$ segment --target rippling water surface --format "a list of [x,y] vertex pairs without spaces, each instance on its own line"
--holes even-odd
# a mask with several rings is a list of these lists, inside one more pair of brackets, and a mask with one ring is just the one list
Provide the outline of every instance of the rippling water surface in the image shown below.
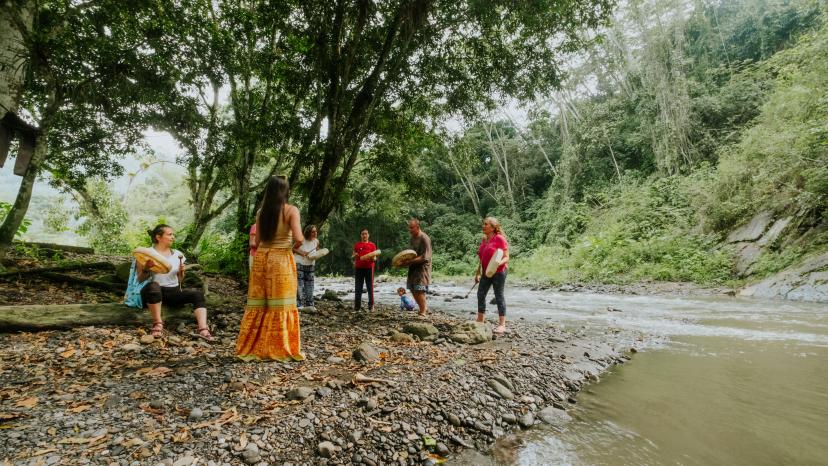
[[[508,318],[552,322],[602,333],[609,327],[636,330],[654,337],[660,343],[634,356],[632,362],[612,369],[599,383],[586,388],[570,411],[574,420],[563,429],[540,428],[522,436],[523,446],[497,457],[512,458],[511,462],[529,465],[751,465],[828,464],[828,305],[718,297],[658,297],[536,291],[512,287],[507,289]],[[433,287],[441,295],[430,297],[431,305],[463,316],[475,311],[474,293],[467,299],[453,297],[467,294],[466,284],[457,282]],[[386,303],[399,302],[393,291],[399,283],[378,284],[377,300]],[[347,282],[322,282],[322,286],[347,290]],[[477,458],[466,463],[492,462],[492,458]]]

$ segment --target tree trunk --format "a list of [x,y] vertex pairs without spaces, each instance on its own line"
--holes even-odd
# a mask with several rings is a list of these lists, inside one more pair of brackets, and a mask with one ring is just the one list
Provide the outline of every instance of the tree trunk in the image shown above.
[[0,261],[5,258],[6,253],[26,214],[31,199],[33,188],[40,166],[44,160],[48,151],[46,139],[46,132],[44,131],[36,140],[35,152],[26,173],[22,178],[15,202],[0,228]]
[[[36,331],[58,329],[67,329],[76,327],[100,325],[148,325],[152,323],[149,311],[131,308],[121,303],[102,303],[99,304],[38,305],[0,306],[0,332],[25,331]],[[181,308],[174,308],[162,307],[162,313],[165,323],[176,321],[194,321],[191,306]]]
[[[12,2],[2,2],[3,7],[0,11],[0,119],[8,111],[16,112],[18,106],[18,102],[21,94],[25,67],[22,63],[28,56],[25,49],[25,42],[22,36],[31,30],[33,15],[33,0]],[[26,31],[21,31],[21,26]]]

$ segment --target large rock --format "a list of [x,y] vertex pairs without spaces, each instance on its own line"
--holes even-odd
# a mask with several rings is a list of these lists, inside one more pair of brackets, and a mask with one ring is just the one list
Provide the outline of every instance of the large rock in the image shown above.
[[787,269],[741,290],[739,295],[761,298],[781,298],[795,300],[817,302],[828,302],[828,252],[808,259],[798,265]]
[[450,337],[451,340],[459,343],[470,344],[477,344],[492,340],[492,331],[490,326],[484,322],[469,321],[461,323],[453,328]]
[[551,425],[559,426],[564,424],[571,420],[571,416],[565,411],[552,406],[549,407],[545,408],[538,413],[538,417],[544,422]]
[[404,326],[403,331],[405,333],[417,336],[422,340],[435,340],[440,331],[432,324],[425,322],[410,322]]
[[743,277],[748,275],[751,268],[757,262],[763,251],[761,247],[756,242],[747,242],[745,243],[739,243],[736,245],[735,256],[735,269],[739,276]]
[[764,247],[767,246],[773,246],[774,244],[781,234],[787,227],[793,219],[793,217],[788,217],[777,220],[757,242],[757,244]]
[[745,225],[731,232],[727,238],[727,243],[733,243],[749,241],[754,241],[760,238],[767,229],[773,218],[772,212],[766,211],[756,215]]
[[123,262],[115,265],[115,273],[119,282],[123,283],[127,283],[129,276],[131,266],[131,262]]
[[353,351],[352,355],[355,360],[367,362],[372,362],[378,360],[380,356],[378,349],[369,343],[363,342]]

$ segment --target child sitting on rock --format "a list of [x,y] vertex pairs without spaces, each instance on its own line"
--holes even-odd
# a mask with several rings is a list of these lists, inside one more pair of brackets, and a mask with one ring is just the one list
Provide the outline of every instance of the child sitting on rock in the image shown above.
[[411,311],[415,310],[416,305],[414,301],[411,297],[406,294],[406,289],[402,287],[397,288],[397,292],[401,299],[400,304],[400,310],[404,310]]

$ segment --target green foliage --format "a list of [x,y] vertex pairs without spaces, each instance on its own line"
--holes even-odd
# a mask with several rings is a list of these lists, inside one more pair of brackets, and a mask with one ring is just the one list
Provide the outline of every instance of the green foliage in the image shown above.
[[[31,225],[31,220],[24,218],[14,235],[16,239],[21,239],[22,235],[26,233]],[[12,204],[0,201],[0,225],[2,223],[13,207]]]
[[90,244],[98,253],[111,254],[124,254],[130,252],[131,248],[124,235],[128,217],[127,213],[116,194],[112,192],[108,184],[103,179],[93,179],[87,181],[82,195],[82,201],[76,214],[76,219],[82,220],[75,232],[87,238]]
[[199,246],[201,252],[198,257],[198,262],[204,267],[206,271],[234,275],[243,275],[247,273],[248,265],[248,256],[243,252],[247,250],[247,243],[248,239],[246,236],[222,234],[218,233],[208,233],[203,236]]
[[714,230],[724,230],[745,220],[760,209],[767,209],[820,216],[828,216],[828,98],[828,79],[828,26],[815,33],[804,37],[797,46],[777,54],[762,65],[762,69],[775,75],[774,88],[754,126],[747,130],[738,144],[723,149],[715,183],[704,205],[706,224]]
[[[728,253],[716,249],[716,237],[690,233],[696,220],[696,213],[692,203],[696,185],[710,176],[709,171],[701,171],[689,176],[674,175],[669,177],[644,179],[626,178],[621,182],[591,194],[584,203],[563,205],[543,222],[559,213],[563,220],[546,224],[558,229],[549,231],[546,245],[533,252],[528,258],[515,260],[514,270],[518,276],[539,279],[546,277],[554,281],[567,281],[626,282],[636,280],[690,281],[707,284],[723,282],[731,278],[731,258]],[[567,217],[582,225],[579,229],[571,229]]]

